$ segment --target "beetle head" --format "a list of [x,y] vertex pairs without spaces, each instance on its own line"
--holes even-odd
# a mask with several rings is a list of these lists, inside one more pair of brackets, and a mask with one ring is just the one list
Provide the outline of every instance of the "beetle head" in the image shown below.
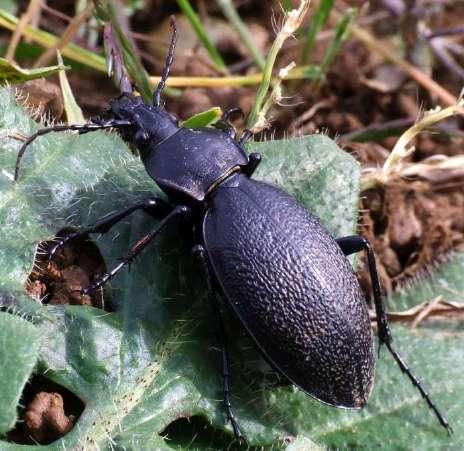
[[161,95],[165,86],[173,60],[177,37],[177,28],[174,16],[171,16],[171,27],[172,33],[168,52],[160,80],[153,94],[153,105],[146,104],[140,97],[137,97],[130,93],[124,93],[110,103],[110,112],[113,117],[118,120],[128,120],[132,125],[122,130],[122,136],[126,141],[134,143],[141,152],[143,160],[150,151],[158,144],[173,134],[178,130],[178,126],[177,119],[166,111],[163,106],[161,100]]
[[132,125],[120,129],[123,139],[129,142],[134,143],[141,152],[143,158],[145,153],[178,130],[177,119],[162,108],[145,103],[142,98],[128,93],[124,93],[110,102],[110,115],[117,120],[128,120]]

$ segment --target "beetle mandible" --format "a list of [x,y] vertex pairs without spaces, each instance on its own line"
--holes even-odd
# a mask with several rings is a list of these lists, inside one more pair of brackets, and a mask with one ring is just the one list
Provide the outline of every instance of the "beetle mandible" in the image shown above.
[[21,159],[28,145],[39,136],[54,131],[75,130],[81,133],[110,128],[119,129],[124,139],[137,146],[146,171],[167,196],[168,200],[149,198],[136,203],[121,211],[105,216],[89,227],[58,238],[58,243],[50,250],[50,258],[68,242],[91,233],[105,233],[118,222],[137,210],[143,210],[160,221],[157,227],[131,247],[118,264],[93,284],[81,291],[86,294],[101,287],[127,265],[167,226],[177,217],[183,217],[191,224],[195,243],[192,251],[201,265],[218,326],[221,351],[224,406],[236,438],[242,437],[230,403],[229,360],[226,337],[218,304],[220,296],[231,307],[268,362],[283,376],[307,394],[322,402],[336,407],[359,408],[365,404],[372,390],[374,371],[374,345],[367,304],[351,266],[346,256],[363,250],[367,252],[368,265],[372,283],[380,345],[385,345],[401,369],[417,388],[442,425],[451,434],[452,428],[394,346],[381,295],[374,253],[368,242],[362,236],[351,236],[335,239],[316,218],[293,198],[278,188],[250,178],[261,160],[260,154],[246,154],[244,144],[252,135],[247,130],[238,141],[228,119],[230,112],[225,113],[216,128],[191,129],[179,127],[177,120],[161,105],[161,96],[172,64],[177,35],[176,24],[172,21],[172,36],[162,76],[153,96],[153,105],[128,92],[109,102],[111,116],[108,120],[94,119],[83,125],[64,125],[41,129],[27,139],[18,153],[15,174],[17,180]]

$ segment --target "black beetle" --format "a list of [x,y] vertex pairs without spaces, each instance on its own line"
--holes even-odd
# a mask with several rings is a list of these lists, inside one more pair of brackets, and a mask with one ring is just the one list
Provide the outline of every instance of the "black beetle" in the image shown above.
[[374,254],[368,242],[361,235],[334,239],[313,215],[282,190],[250,178],[262,158],[257,154],[246,155],[244,144],[252,134],[247,131],[239,141],[227,119],[230,112],[226,113],[216,128],[189,129],[179,127],[176,118],[166,112],[160,101],[173,59],[177,33],[176,26],[172,21],[172,37],[161,79],[154,93],[153,106],[127,92],[110,102],[111,119],[107,120],[95,119],[86,124],[56,126],[40,130],[26,140],[19,152],[15,172],[17,180],[21,158],[28,145],[40,135],[54,131],[73,130],[83,133],[106,128],[118,128],[126,141],[136,145],[147,172],[168,197],[168,201],[157,198],[145,199],[119,212],[105,216],[88,228],[60,237],[50,252],[50,257],[71,240],[92,233],[106,233],[116,223],[137,210],[143,210],[161,221],[156,228],[138,241],[112,270],[81,292],[85,294],[102,286],[133,259],[176,217],[183,217],[191,224],[195,243],[193,250],[202,267],[217,320],[222,355],[223,392],[226,412],[237,438],[242,437],[230,404],[229,375],[229,361],[226,338],[216,293],[224,298],[243,324],[268,362],[283,376],[306,393],[322,402],[336,407],[359,408],[365,404],[372,390],[374,373],[374,352],[372,331],[366,301],[346,255],[366,250],[377,317],[379,343],[385,344],[400,368],[418,389],[443,426],[451,433],[451,427],[394,347],[381,295]]

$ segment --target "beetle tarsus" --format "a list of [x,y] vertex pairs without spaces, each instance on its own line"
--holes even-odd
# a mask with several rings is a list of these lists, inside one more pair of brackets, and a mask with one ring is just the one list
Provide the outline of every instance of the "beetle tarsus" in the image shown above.
[[200,245],[196,245],[191,251],[201,266],[203,274],[206,280],[208,292],[208,296],[216,319],[216,334],[221,350],[221,354],[223,386],[223,401],[226,412],[226,416],[232,427],[235,437],[240,441],[244,440],[237,422],[231,405],[230,396],[230,362],[228,350],[227,336],[226,336],[224,324],[215,290],[214,290],[211,272],[209,267],[208,258],[204,247]]
[[385,343],[390,352],[400,368],[404,374],[406,374],[412,383],[419,391],[421,395],[425,400],[430,408],[433,410],[439,421],[442,426],[447,430],[448,434],[452,434],[453,430],[445,416],[441,412],[432,400],[428,392],[426,391],[421,382],[411,371],[408,365],[398,352],[394,349],[391,343]]
[[434,412],[441,425],[451,434],[453,430],[445,416],[440,411],[423,386],[421,381],[415,376],[406,362],[394,348],[392,344],[393,340],[384,304],[382,299],[381,292],[380,283],[376,266],[375,257],[373,250],[369,242],[362,236],[355,235],[341,238],[336,240],[344,254],[348,255],[365,250],[367,254],[369,271],[371,279],[378,328],[379,348],[383,344],[385,345],[404,374],[406,374],[412,383],[418,390],[429,406]]

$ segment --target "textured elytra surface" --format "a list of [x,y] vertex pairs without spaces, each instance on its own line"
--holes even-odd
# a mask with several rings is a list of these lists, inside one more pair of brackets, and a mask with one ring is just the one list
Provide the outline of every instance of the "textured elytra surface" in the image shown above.
[[316,398],[332,405],[348,407],[361,407],[367,401],[372,385],[374,364],[371,328],[365,299],[349,263],[330,234],[310,213],[290,196],[273,186],[237,175],[220,186],[214,196],[204,222],[204,240],[216,275],[228,301],[271,362],[294,383]]
[[[126,272],[111,283],[111,295],[116,311],[107,315],[93,308],[40,306],[23,294],[23,283],[30,269],[36,242],[52,237],[64,225],[80,226],[156,192],[140,163],[114,134],[55,134],[39,139],[25,158],[20,183],[14,186],[11,177],[20,143],[5,136],[10,131],[29,135],[37,126],[16,104],[8,93],[0,91],[0,235],[0,304],[32,318],[42,340],[36,371],[63,385],[85,401],[86,407],[75,428],[65,438],[40,449],[51,450],[73,449],[87,442],[101,449],[171,449],[228,449],[232,436],[226,423],[220,399],[221,381],[210,311],[202,290],[197,290],[196,270],[174,229],[164,235]],[[323,448],[388,449],[463,449],[464,361],[462,351],[464,329],[460,321],[422,324],[415,332],[393,324],[394,341],[448,416],[456,433],[449,439],[416,392],[383,349],[377,366],[373,394],[361,412],[328,407],[289,387],[276,387],[268,382],[270,374],[232,315],[226,321],[231,328],[232,398],[238,420],[251,445],[273,449],[316,449],[315,442]],[[249,150],[262,152],[264,160],[256,176],[276,184],[302,201],[336,237],[353,233],[357,209],[359,169],[354,160],[322,135],[284,141],[252,144]],[[444,293],[447,300],[462,301],[464,262],[462,254],[443,267],[430,282],[420,281],[395,303],[404,309]],[[144,215],[135,215],[101,238],[93,236],[109,267],[137,239],[157,225]],[[172,435],[168,441],[157,435],[173,422],[184,416],[204,419],[198,429],[187,429],[194,421],[185,421],[183,435]],[[37,449],[37,446],[19,446],[0,440],[0,450]],[[6,391],[20,390],[21,382],[5,384]],[[288,446],[282,442],[283,437],[296,440]],[[13,340],[14,351],[19,354],[21,345]],[[227,435],[216,437],[217,431],[225,431]]]

